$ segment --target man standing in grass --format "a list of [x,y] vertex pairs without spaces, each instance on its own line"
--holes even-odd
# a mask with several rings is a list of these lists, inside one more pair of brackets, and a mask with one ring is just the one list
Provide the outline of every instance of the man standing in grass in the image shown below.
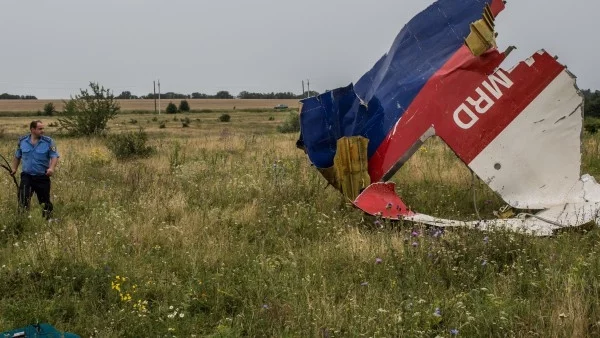
[[50,219],[53,206],[50,200],[50,189],[51,185],[50,178],[54,173],[59,156],[55,143],[50,137],[44,136],[44,126],[42,122],[38,120],[30,123],[30,134],[19,138],[18,145],[13,161],[11,175],[15,175],[19,164],[23,162],[20,185],[18,193],[19,204],[22,209],[28,210],[33,192],[37,195],[39,203],[43,205],[43,215],[46,219]]

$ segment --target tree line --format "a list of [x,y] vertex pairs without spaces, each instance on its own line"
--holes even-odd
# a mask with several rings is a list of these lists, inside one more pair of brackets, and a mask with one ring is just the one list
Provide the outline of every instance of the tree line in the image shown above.
[[0,94],[0,100],[36,100],[38,99],[34,96],[30,95],[14,95],[6,93],[2,93],[4,94]]
[[[240,92],[236,97],[228,91],[218,91],[215,95],[211,95],[198,92],[194,92],[190,94],[184,94],[171,92],[161,93],[160,96],[161,99],[232,99],[236,98],[239,99],[301,99],[306,97],[319,95],[319,93],[315,91],[311,91],[307,93],[298,95],[292,92],[282,92],[260,93],[244,91]],[[159,93],[149,93],[146,95],[138,96],[134,95],[129,91],[124,91],[119,95],[115,96],[116,99],[159,99]]]

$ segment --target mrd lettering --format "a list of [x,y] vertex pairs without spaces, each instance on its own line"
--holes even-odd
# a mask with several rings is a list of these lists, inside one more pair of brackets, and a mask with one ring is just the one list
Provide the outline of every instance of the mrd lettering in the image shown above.
[[512,87],[513,83],[506,74],[499,70],[494,74],[490,75],[487,80],[483,81],[482,85],[476,88],[475,92],[478,98],[476,99],[469,97],[454,111],[453,116],[455,124],[464,130],[471,128],[479,119],[479,115],[485,114],[495,104],[496,100],[500,99],[503,95],[501,87],[508,89]]

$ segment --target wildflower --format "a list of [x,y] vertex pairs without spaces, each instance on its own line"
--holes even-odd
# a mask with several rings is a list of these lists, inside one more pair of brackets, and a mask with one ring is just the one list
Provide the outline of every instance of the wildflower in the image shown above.
[[417,242],[413,242],[412,245],[413,247],[417,247],[418,245],[418,243]]
[[368,282],[364,282],[359,285],[363,286],[368,286],[369,283]]
[[483,260],[481,264],[482,266],[486,266],[487,264],[487,260]]
[[411,234],[412,237],[416,237],[420,234],[416,231],[413,231]]
[[269,309],[269,308],[268,304],[263,304],[262,307],[264,309]]
[[380,226],[381,225],[381,221],[379,220],[375,220],[374,223],[376,226]]
[[375,261],[376,264],[381,264],[382,263],[382,259],[380,258],[376,258]]
[[489,240],[489,238],[490,237],[486,236],[483,238],[484,243],[486,243],[487,244]]
[[180,318],[184,318],[184,313],[180,313],[179,316]]
[[451,335],[457,335],[459,334],[459,330],[455,329],[451,329],[450,332]]
[[441,316],[441,312],[440,308],[436,308],[433,314],[434,316],[439,317]]
[[440,237],[443,233],[441,229],[435,229],[437,230],[433,233],[433,237],[438,238],[436,237]]

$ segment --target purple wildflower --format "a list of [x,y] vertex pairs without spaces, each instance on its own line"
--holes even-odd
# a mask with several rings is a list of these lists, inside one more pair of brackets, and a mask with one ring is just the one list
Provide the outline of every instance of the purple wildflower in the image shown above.
[[417,242],[413,242],[412,245],[413,247],[417,247],[418,245],[418,243]]
[[263,304],[262,307],[264,309],[269,309],[269,305],[267,304]]
[[376,264],[381,264],[382,263],[382,259],[380,258],[376,258],[375,261]]
[[412,237],[417,237],[419,235],[418,231],[414,230],[411,234]]
[[451,329],[450,332],[451,335],[457,335],[459,334],[459,330],[455,329]]
[[437,317],[440,317],[441,316],[441,312],[440,308],[436,308],[433,315]]
[[486,236],[483,238],[484,243],[486,243],[487,244],[489,240],[489,238],[490,237]]

